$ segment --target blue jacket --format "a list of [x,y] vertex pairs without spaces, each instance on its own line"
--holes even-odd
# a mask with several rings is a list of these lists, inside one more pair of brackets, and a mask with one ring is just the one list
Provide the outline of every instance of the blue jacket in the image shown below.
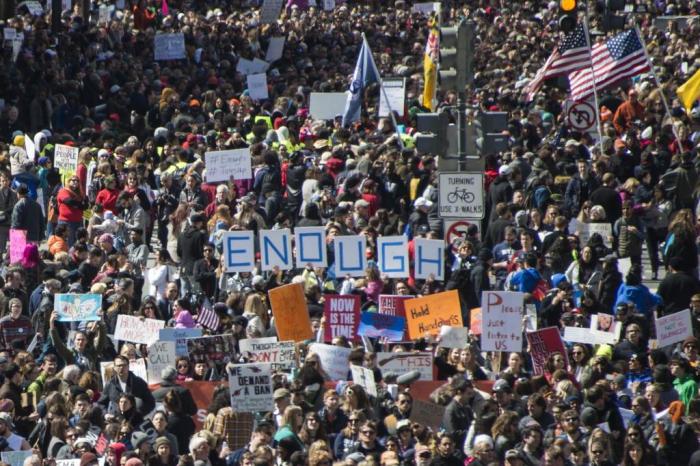
[[538,271],[533,268],[527,268],[519,271],[514,274],[511,280],[511,287],[517,291],[527,293],[531,293],[536,287],[538,283],[542,278]]
[[661,305],[662,301],[661,297],[654,293],[651,293],[649,289],[644,285],[631,286],[623,283],[618,290],[615,304],[615,308],[619,303],[633,303],[636,307],[638,312],[650,317],[654,307]]

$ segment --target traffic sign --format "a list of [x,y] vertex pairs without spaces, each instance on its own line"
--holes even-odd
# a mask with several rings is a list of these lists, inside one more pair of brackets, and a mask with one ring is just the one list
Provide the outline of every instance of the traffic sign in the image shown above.
[[444,218],[460,218],[483,219],[484,215],[484,178],[483,173],[439,172],[439,217]]
[[567,101],[567,109],[566,116],[568,124],[574,130],[581,132],[587,132],[595,128],[596,122],[596,118],[595,107],[590,103],[583,101]]
[[476,225],[480,231],[480,222],[475,220],[453,219],[444,219],[443,222],[444,226],[443,230],[445,233],[445,241],[452,249],[454,253],[458,252],[453,242],[456,240],[466,238],[468,229],[470,225]]

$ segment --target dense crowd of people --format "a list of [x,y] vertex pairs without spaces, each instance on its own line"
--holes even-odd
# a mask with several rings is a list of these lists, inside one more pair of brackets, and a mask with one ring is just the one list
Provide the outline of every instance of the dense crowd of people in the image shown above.
[[[5,46],[0,69],[0,249],[4,254],[0,292],[0,446],[3,466],[38,466],[71,459],[73,466],[445,465],[579,466],[700,464],[700,340],[700,284],[698,277],[700,103],[685,111],[674,90],[700,69],[699,3],[688,0],[637,0],[627,27],[639,26],[660,87],[649,73],[598,91],[601,134],[578,133],[565,125],[566,79],[550,79],[531,103],[523,90],[560,41],[558,2],[477,0],[441,1],[442,25],[467,17],[477,24],[476,75],[466,100],[483,111],[508,112],[508,150],[483,154],[485,214],[446,247],[444,280],[384,276],[377,268],[377,237],[407,235],[410,262],[414,260],[416,238],[445,239],[446,233],[438,208],[438,158],[415,150],[416,115],[423,112],[423,57],[432,17],[412,10],[413,1],[331,1],[287,0],[276,23],[262,24],[259,0],[127,0],[104,15],[106,2],[64,11],[60,27],[24,4],[4,22]],[[331,380],[307,341],[297,342],[295,368],[273,376],[274,410],[242,413],[232,407],[225,362],[247,363],[240,341],[277,335],[267,291],[289,283],[302,283],[314,334],[323,341],[325,297],[334,294],[359,295],[363,311],[377,312],[379,294],[421,296],[457,289],[466,327],[486,290],[518,290],[535,310],[536,328],[564,327],[618,326],[614,345],[566,341],[566,351],[549,353],[542,374],[532,364],[529,347],[513,353],[481,351],[479,332],[471,332],[461,348],[443,348],[436,336],[395,343],[337,337],[325,343],[350,348],[349,361],[373,370],[377,397],[347,379]],[[222,256],[226,231],[325,227],[329,267],[229,273]],[[151,384],[133,371],[149,347],[112,338],[120,315],[157,319],[176,329],[201,328],[205,335],[228,335],[234,346],[222,360],[194,350],[161,371],[159,384]],[[365,88],[360,119],[344,127],[341,118],[318,120],[310,112],[310,93],[347,91],[364,34],[382,76],[406,77],[406,108],[392,118],[378,118],[378,84]],[[432,351],[435,383],[429,397],[418,393],[415,373],[381,373],[376,349],[387,351]],[[207,182],[206,151],[249,148],[253,177],[217,183]],[[367,238],[365,277],[342,277],[334,272],[333,238],[359,234]],[[237,62],[265,58],[271,37],[285,37],[284,54],[266,70],[269,99],[254,100]],[[98,321],[62,322],[55,310],[56,294],[102,294],[102,307]],[[690,309],[692,334],[673,346],[657,347],[655,320]],[[183,32],[186,59],[154,61],[155,33]],[[432,427],[417,421],[411,408],[419,396],[444,408],[441,421]],[[55,169],[57,144],[79,149],[76,170]],[[590,6],[592,41],[603,38],[602,9]],[[455,104],[457,94],[437,89],[438,109]],[[203,399],[195,394],[195,383],[214,386]],[[211,307],[217,318],[203,323],[203,309]],[[668,115],[661,94],[671,101]]]

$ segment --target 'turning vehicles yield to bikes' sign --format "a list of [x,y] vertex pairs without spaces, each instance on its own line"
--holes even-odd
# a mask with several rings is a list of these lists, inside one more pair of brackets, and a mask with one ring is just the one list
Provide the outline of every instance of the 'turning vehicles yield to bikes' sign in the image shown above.
[[482,173],[440,172],[439,177],[439,216],[443,218],[460,218],[483,219],[485,210],[484,207],[484,179]]

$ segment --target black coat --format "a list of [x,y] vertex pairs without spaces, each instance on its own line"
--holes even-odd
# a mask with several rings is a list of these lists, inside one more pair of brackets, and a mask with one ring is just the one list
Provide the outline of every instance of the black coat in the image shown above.
[[192,416],[197,413],[197,407],[190,392],[186,387],[170,382],[164,380],[161,382],[160,387],[153,392],[153,396],[156,402],[162,402],[168,392],[174,390],[179,397],[182,409],[185,414]]
[[663,315],[671,314],[688,308],[692,296],[697,293],[700,293],[700,282],[694,277],[684,272],[668,273],[659,285],[657,293],[663,300]]
[[[155,407],[155,400],[147,384],[144,380],[130,372],[129,372],[126,384],[126,393],[131,394],[136,398],[141,400],[141,404],[138,411],[143,415],[150,413]],[[110,404],[116,405],[122,393],[125,393],[122,389],[115,373],[105,386],[101,396],[98,402],[103,408],[110,412]]]
[[178,238],[177,248],[177,252],[180,257],[181,267],[187,275],[192,275],[195,262],[203,257],[203,248],[207,241],[207,234],[202,230],[198,230],[189,225]]
[[29,198],[21,198],[14,206],[11,217],[11,228],[18,229],[27,230],[27,235],[26,240],[34,242],[39,242],[44,238],[45,219],[40,205],[35,201]]
[[606,219],[611,225],[622,216],[622,205],[619,193],[614,189],[607,186],[602,186],[591,193],[590,200],[593,205],[599,205],[604,208],[606,215]]

